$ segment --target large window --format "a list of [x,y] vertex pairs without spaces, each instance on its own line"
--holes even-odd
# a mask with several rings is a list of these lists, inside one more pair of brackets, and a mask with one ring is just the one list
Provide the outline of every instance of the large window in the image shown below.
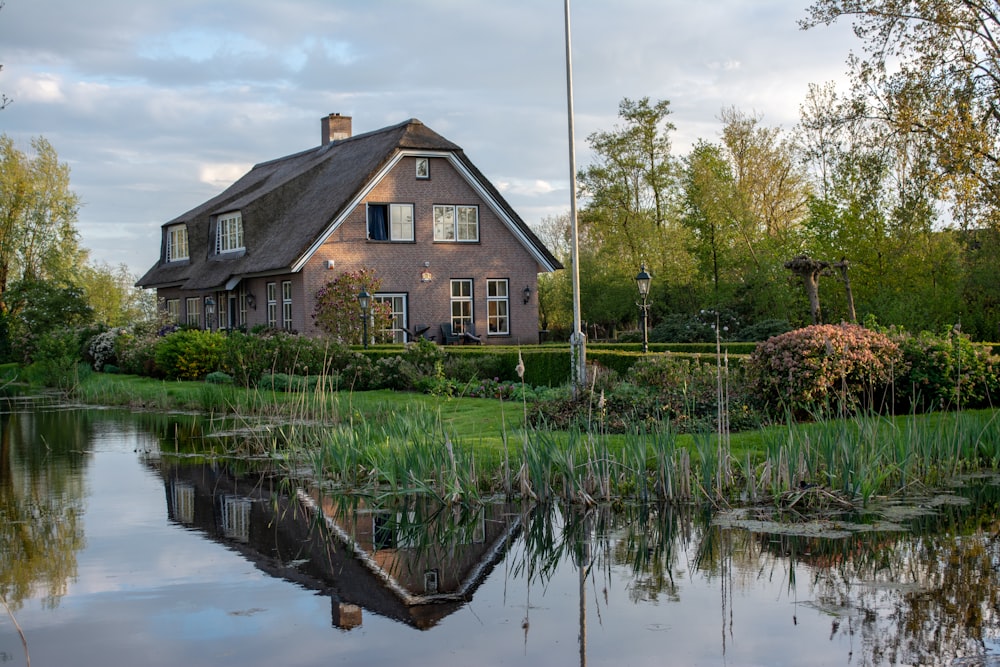
[[266,301],[267,323],[269,327],[277,327],[277,288],[275,282],[268,282],[266,285]]
[[471,330],[473,322],[473,302],[472,293],[473,281],[468,279],[451,280],[451,319],[453,331],[458,334]]
[[508,279],[488,279],[487,284],[488,335],[506,335],[510,333],[509,324],[509,300]]
[[238,212],[218,216],[217,222],[216,251],[218,254],[238,251],[244,249],[244,238],[241,214]]
[[433,210],[434,232],[434,241],[440,241],[475,242],[479,240],[478,208],[473,206],[434,205]]
[[407,326],[406,315],[406,295],[402,294],[376,294],[373,299],[375,303],[386,304],[386,309],[391,315],[391,321],[388,329],[384,330],[384,338],[392,342],[401,343],[406,342],[406,337],[405,330]]
[[186,323],[191,326],[200,327],[201,325],[201,298],[197,297],[186,298]]
[[291,281],[282,281],[282,326],[284,330],[292,330],[292,285]]
[[369,204],[367,209],[368,223],[368,240],[383,241],[414,241],[413,204]]
[[180,225],[174,225],[167,228],[167,235],[166,262],[185,260],[189,258],[188,236],[186,224]]
[[168,321],[172,323],[180,323],[180,299],[167,299],[165,302],[165,310]]

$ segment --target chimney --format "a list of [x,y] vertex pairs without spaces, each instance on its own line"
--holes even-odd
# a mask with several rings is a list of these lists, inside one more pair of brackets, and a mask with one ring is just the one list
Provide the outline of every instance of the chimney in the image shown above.
[[350,116],[342,116],[338,113],[332,113],[328,116],[321,119],[322,145],[326,145],[332,141],[337,141],[350,138],[352,130],[352,120]]

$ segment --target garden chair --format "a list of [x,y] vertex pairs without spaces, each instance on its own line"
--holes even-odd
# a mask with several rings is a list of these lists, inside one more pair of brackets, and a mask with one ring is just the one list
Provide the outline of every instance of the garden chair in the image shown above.
[[462,338],[461,334],[455,333],[450,322],[440,324],[441,338],[441,343],[447,345],[460,343]]

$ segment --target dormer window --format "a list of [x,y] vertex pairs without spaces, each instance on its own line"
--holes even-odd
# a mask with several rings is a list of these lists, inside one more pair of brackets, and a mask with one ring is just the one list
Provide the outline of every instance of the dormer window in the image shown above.
[[241,212],[237,212],[229,213],[218,216],[217,221],[216,246],[216,253],[221,254],[239,251],[244,249],[244,239]]
[[189,259],[188,235],[186,224],[180,224],[167,227],[166,234],[166,261],[169,262],[185,260]]

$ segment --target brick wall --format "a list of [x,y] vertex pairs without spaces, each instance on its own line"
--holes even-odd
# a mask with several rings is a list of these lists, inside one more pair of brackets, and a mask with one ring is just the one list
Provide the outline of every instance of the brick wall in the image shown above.
[[[311,314],[312,296],[320,286],[344,272],[371,266],[382,282],[380,292],[406,294],[409,325],[423,324],[431,326],[431,333],[439,334],[438,326],[451,318],[450,279],[473,279],[474,322],[485,343],[535,343],[538,339],[537,278],[540,268],[532,256],[463,178],[443,157],[430,159],[430,179],[416,179],[414,158],[405,158],[371,193],[366,202],[385,204],[405,203],[414,205],[414,242],[372,242],[367,240],[366,205],[359,205],[314,256],[303,270],[306,310]],[[479,243],[433,242],[433,208],[435,204],[474,205],[479,207]],[[487,279],[507,279],[509,287],[509,310],[510,336],[487,336]],[[529,304],[523,304],[522,291],[526,286],[532,290]],[[313,334],[317,333],[310,320],[301,331]],[[433,276],[431,281],[421,282],[421,275],[426,270]],[[326,269],[326,260],[335,260],[334,269]]]

